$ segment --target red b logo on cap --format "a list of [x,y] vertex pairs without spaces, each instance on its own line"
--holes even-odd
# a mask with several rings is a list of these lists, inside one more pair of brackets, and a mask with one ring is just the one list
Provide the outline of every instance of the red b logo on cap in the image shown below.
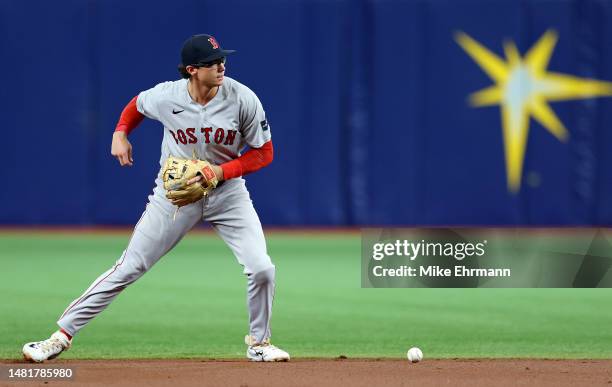
[[210,37],[208,40],[211,44],[213,48],[213,49],[217,49],[219,48],[219,44],[217,42],[214,37]]

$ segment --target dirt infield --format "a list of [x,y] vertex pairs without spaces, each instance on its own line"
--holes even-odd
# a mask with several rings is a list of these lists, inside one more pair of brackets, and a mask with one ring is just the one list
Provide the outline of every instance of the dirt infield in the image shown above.
[[[1,361],[2,373],[1,386],[31,385],[50,386],[182,386],[232,386],[243,387],[266,386],[270,387],[283,386],[513,386],[612,386],[612,360],[428,360],[415,364],[400,360],[339,360],[296,360],[286,363],[261,364],[244,361],[178,360],[114,360],[110,361],[90,360],[59,360],[40,365],[31,365],[27,363],[14,361]],[[75,375],[72,380],[53,380],[19,381],[7,378],[8,368],[21,368],[26,367],[36,368],[45,367],[71,367]]]

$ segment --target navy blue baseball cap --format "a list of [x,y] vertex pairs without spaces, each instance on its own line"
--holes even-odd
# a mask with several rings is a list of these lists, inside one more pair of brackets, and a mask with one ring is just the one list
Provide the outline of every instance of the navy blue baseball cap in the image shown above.
[[210,62],[229,55],[235,52],[235,50],[226,50],[222,49],[217,41],[213,36],[205,34],[199,34],[191,37],[184,42],[181,52],[182,63],[184,66],[201,64],[202,63]]

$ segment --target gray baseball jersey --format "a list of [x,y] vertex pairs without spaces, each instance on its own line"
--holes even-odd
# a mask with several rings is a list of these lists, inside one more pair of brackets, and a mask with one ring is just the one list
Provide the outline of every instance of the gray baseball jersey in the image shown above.
[[190,158],[194,149],[201,159],[205,159],[217,165],[234,159],[240,155],[240,150],[247,146],[258,148],[271,139],[270,132],[262,105],[257,97],[250,89],[229,77],[225,77],[223,83],[215,97],[204,106],[192,100],[188,92],[188,79],[161,83],[153,88],[139,93],[137,101],[137,108],[143,115],[161,122],[164,126],[164,135],[160,162],[161,166],[169,155],[178,157]]
[[[275,283],[275,268],[267,253],[265,240],[260,221],[254,209],[243,178],[236,178],[225,181],[206,198],[181,208],[177,214],[176,207],[166,199],[162,181],[158,173],[157,184],[124,252],[114,266],[97,278],[81,296],[70,304],[58,321],[58,325],[73,336],[99,313],[107,307],[124,288],[138,279],[175,245],[200,220],[208,221],[231,249],[247,276],[247,304],[249,311],[250,334],[258,341],[262,342],[270,337],[270,322]],[[164,135],[161,150],[160,167],[168,156],[192,158],[194,151],[199,158],[218,164],[237,158],[246,144],[257,149],[272,138],[261,102],[249,88],[226,76],[222,85],[214,98],[205,105],[197,104],[188,93],[188,79],[162,83],[138,94],[137,109],[147,117],[160,121],[164,126]]]

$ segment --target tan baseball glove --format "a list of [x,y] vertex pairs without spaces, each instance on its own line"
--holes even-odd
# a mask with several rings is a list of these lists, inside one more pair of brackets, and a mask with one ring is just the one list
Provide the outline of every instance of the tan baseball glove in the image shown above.
[[[204,160],[192,159],[182,159],[171,156],[167,159],[162,171],[162,176],[164,187],[167,191],[166,196],[173,204],[181,207],[199,200],[210,193],[218,185],[218,180],[212,168],[210,163]],[[198,175],[202,177],[201,180],[191,184],[187,184],[188,181]]]

